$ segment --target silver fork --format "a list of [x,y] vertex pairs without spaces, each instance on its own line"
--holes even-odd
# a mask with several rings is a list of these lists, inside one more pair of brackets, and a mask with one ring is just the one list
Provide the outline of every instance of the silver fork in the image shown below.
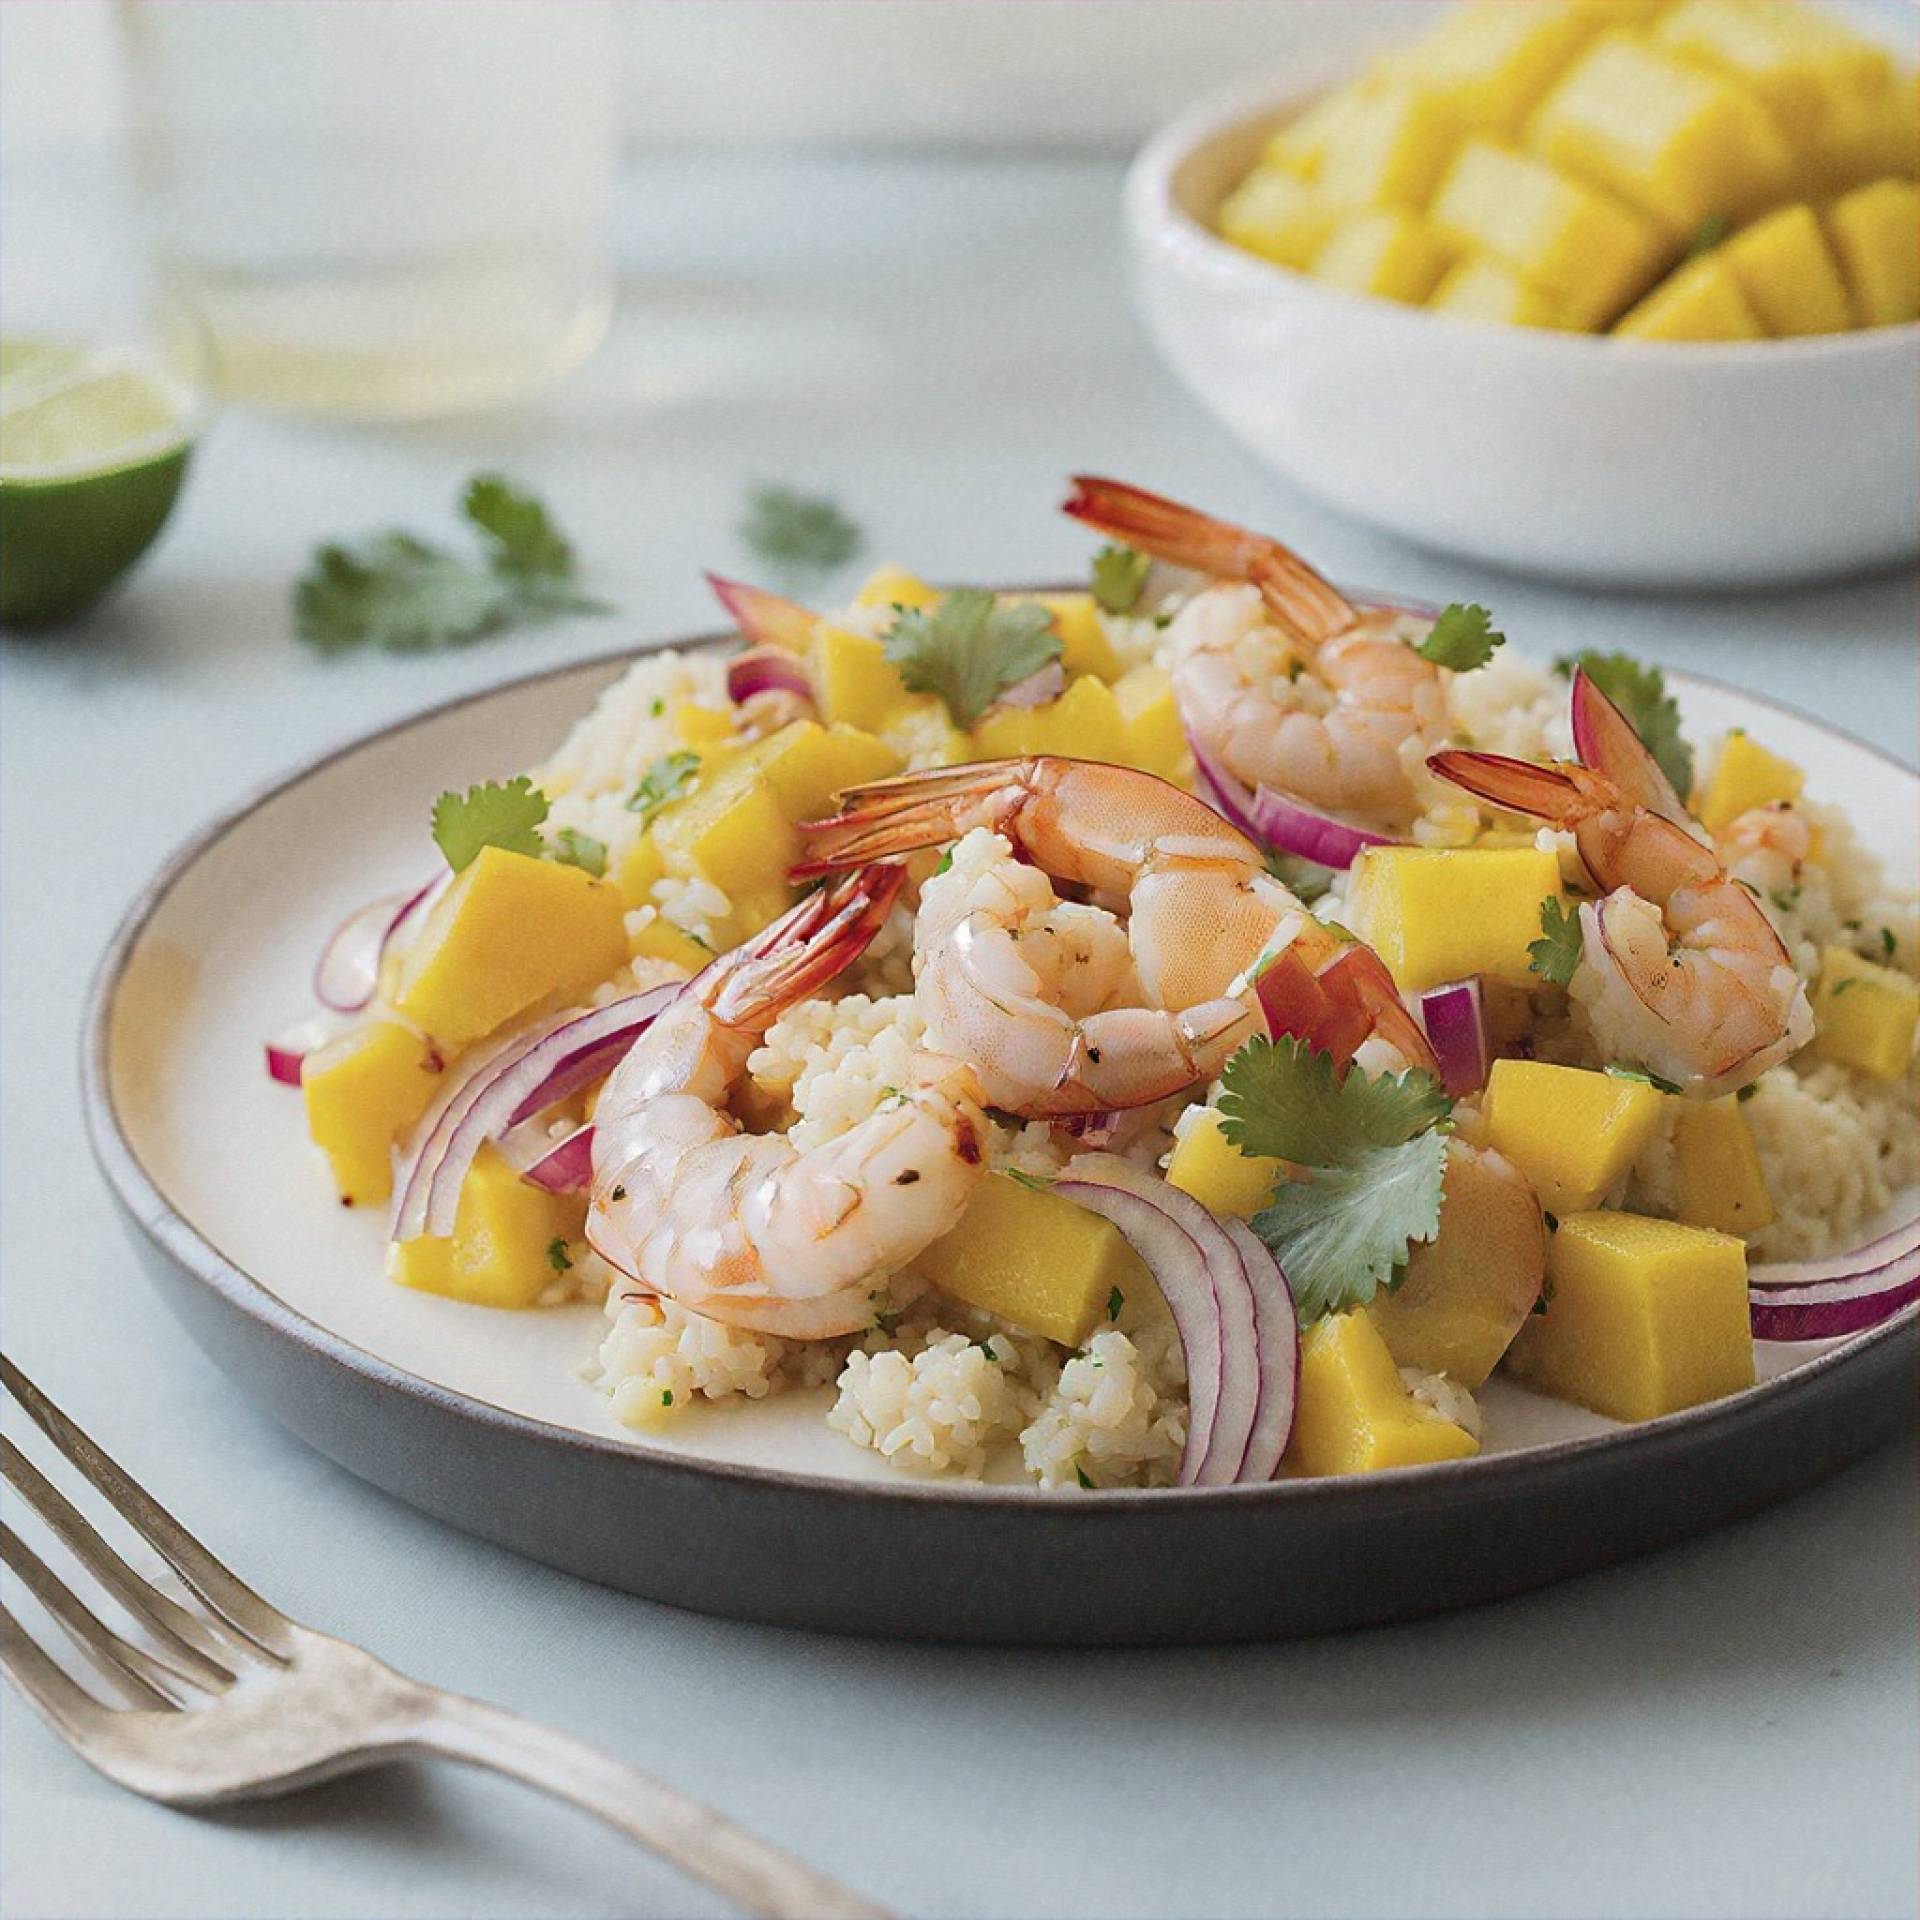
[[428,1754],[507,1775],[588,1811],[725,1894],[746,1912],[776,1920],[889,1920],[886,1912],[678,1791],[573,1739],[498,1708],[409,1679],[359,1647],[308,1628],[268,1604],[211,1555],[1,1354],[0,1384],[113,1508],[171,1565],[201,1605],[182,1606],[135,1571],[11,1441],[0,1435],[0,1466],[25,1503],[164,1652],[148,1652],[110,1629],[12,1530],[0,1522],[0,1557],[128,1707],[110,1707],[78,1685],[0,1605],[0,1662],[7,1677],[79,1756],[121,1786],[175,1807],[201,1807],[280,1794],[336,1776]]

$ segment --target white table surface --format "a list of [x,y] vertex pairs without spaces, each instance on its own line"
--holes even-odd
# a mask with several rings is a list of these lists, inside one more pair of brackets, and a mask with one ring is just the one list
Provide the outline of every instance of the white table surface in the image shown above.
[[[1794,700],[1911,762],[1916,739],[1914,584],[1887,578],[1764,598],[1606,599],[1474,571],[1342,524],[1254,469],[1159,372],[1129,316],[1118,255],[1114,168],[1099,162],[681,160],[638,168],[626,182],[623,309],[609,346],[573,379],[518,413],[378,434],[229,416],[207,443],[166,544],[125,594],[64,635],[4,642],[0,726],[4,789],[4,1333],[7,1349],[269,1596],[429,1679],[490,1696],[633,1756],[911,1914],[1910,1915],[1916,1906],[1916,1471],[1905,1443],[1782,1508],[1666,1553],[1523,1600],[1422,1625],[1275,1648],[1088,1654],[997,1653],[839,1641],[691,1617],[582,1584],[458,1535],[358,1483],[287,1436],[204,1361],[140,1281],[82,1141],[73,1062],[85,975],[126,900],[176,841],[266,776],[332,742],[500,675],[713,620],[698,569],[751,570],[732,530],[755,476],[829,488],[867,525],[872,550],[945,577],[1076,574],[1088,542],[1051,508],[1071,467],[1124,473],[1287,535],[1338,577],[1487,601],[1521,647],[1619,646]],[[641,1853],[515,1789],[440,1769],[389,1774],[213,1821],[152,1809],[96,1779],[7,1700],[0,1903],[7,1915],[649,1915],[719,1911]],[[497,462],[545,491],[621,613],[434,657],[316,660],[289,637],[286,594],[315,540],[390,523],[440,527],[465,474]],[[69,178],[55,172],[32,204],[57,252]]]

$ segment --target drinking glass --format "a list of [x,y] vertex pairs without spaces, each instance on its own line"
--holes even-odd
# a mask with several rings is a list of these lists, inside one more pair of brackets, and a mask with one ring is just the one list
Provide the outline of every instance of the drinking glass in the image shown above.
[[460,0],[117,0],[128,64],[135,187],[161,267],[209,320],[227,397],[301,412],[368,419],[424,418],[512,399],[577,362],[599,342],[613,308],[609,221],[615,154],[616,15],[611,0]]

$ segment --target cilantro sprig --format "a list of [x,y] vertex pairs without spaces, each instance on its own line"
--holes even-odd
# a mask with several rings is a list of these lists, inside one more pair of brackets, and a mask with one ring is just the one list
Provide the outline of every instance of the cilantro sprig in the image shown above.
[[700,762],[698,754],[688,751],[675,751],[659,757],[650,764],[626,802],[627,810],[639,815],[643,823],[649,823],[669,803],[685,795],[698,773]]
[[1151,557],[1123,545],[1105,545],[1098,550],[1091,564],[1091,589],[1098,606],[1107,613],[1118,616],[1130,614],[1138,604],[1152,565]]
[[1569,679],[1576,667],[1584,668],[1590,679],[1621,711],[1675,789],[1683,798],[1692,790],[1694,766],[1693,751],[1682,735],[1678,706],[1666,688],[1661,671],[1626,654],[1587,650],[1555,660],[1555,670]]
[[754,553],[777,569],[825,573],[850,561],[860,550],[864,538],[861,528],[828,497],[809,494],[782,484],[762,483],[749,490],[746,514],[739,527],[741,538]]
[[1001,605],[989,590],[963,587],[948,594],[934,611],[900,608],[883,641],[886,657],[898,670],[908,691],[938,693],[958,728],[971,728],[1000,692],[1061,657],[1062,645],[1050,610],[1031,602]]
[[1489,610],[1477,604],[1454,602],[1443,609],[1427,635],[1415,648],[1421,657],[1438,666],[1462,673],[1484,666],[1506,641],[1505,633],[1492,627]]
[[576,590],[574,551],[539,500],[499,474],[479,474],[464,489],[460,511],[479,542],[478,557],[462,554],[403,530],[390,530],[356,542],[321,545],[293,594],[295,630],[301,640],[327,656],[366,646],[395,652],[424,651],[468,643],[507,628],[543,622],[568,613],[608,614],[611,607]]
[[454,873],[462,872],[486,846],[492,846],[538,858],[547,850],[538,830],[548,817],[549,800],[524,774],[503,783],[485,783],[471,787],[463,797],[456,791],[442,792],[432,811],[432,834]]
[[1528,944],[1529,970],[1551,983],[1564,988],[1570,985],[1583,953],[1583,934],[1578,909],[1571,910],[1557,898],[1549,896],[1540,903],[1541,938]]
[[1320,1168],[1339,1164],[1370,1148],[1397,1146],[1449,1116],[1451,1104],[1432,1075],[1420,1070],[1371,1078],[1353,1071],[1337,1077],[1330,1054],[1312,1049],[1291,1035],[1274,1040],[1255,1037],[1227,1063],[1219,1106],[1225,1138],[1248,1153]]

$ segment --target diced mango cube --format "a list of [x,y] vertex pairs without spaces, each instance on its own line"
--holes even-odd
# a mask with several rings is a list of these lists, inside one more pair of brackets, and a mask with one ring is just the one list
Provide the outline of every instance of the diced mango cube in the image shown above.
[[1892,77],[1868,94],[1846,94],[1831,101],[1822,136],[1804,158],[1807,185],[1814,192],[1842,192],[1887,176],[1913,177],[1920,172],[1920,86],[1912,72]]
[[1126,672],[1113,688],[1124,731],[1123,758],[1127,764],[1177,782],[1183,778],[1190,756],[1168,669],[1144,663]]
[[1728,267],[1765,330],[1776,337],[1845,331],[1854,324],[1848,292],[1812,209],[1797,203],[1766,216],[1719,247],[1717,256]]
[[1061,645],[1061,666],[1069,676],[1091,673],[1110,683],[1120,677],[1121,667],[1102,626],[1098,606],[1090,592],[1038,595],[1037,602],[1052,614]]
[[1462,260],[1441,279],[1428,304],[1430,310],[1481,323],[1553,328],[1567,326],[1547,296],[1511,268],[1488,256],[1478,255]]
[[787,872],[799,857],[799,837],[773,789],[750,759],[734,765],[658,815],[651,829],[671,872],[695,869],[731,897],[741,897],[785,884]]
[[988,758],[1034,754],[1057,754],[1082,759],[1118,762],[1124,751],[1125,729],[1113,690],[1095,674],[1085,674],[1072,681],[1059,699],[1038,708],[998,708],[987,713],[973,730],[973,757]]
[[1920,1023],[1920,986],[1908,975],[1864,959],[1845,948],[1823,948],[1821,971],[1811,996],[1816,1028],[1812,1051],[1889,1083],[1901,1078],[1913,1059],[1916,1025]]
[[1419,89],[1388,84],[1360,100],[1328,142],[1314,184],[1328,204],[1353,208],[1395,207],[1416,209],[1424,205],[1451,157],[1460,132],[1459,124],[1447,108]]
[[351,1206],[377,1204],[390,1196],[392,1181],[391,1155],[395,1140],[421,1117],[441,1082],[443,1066],[434,1050],[419,1034],[395,1021],[375,1020],[355,1028],[310,1053],[302,1063],[301,1081],[310,1136],[327,1156],[341,1200]]
[[622,858],[614,879],[627,909],[637,908],[650,903],[653,886],[666,874],[666,863],[651,832],[643,832],[631,845]]
[[1528,124],[1527,143],[1546,160],[1608,189],[1663,223],[1675,238],[1689,237],[1710,214],[1733,217],[1777,200],[1790,179],[1791,159],[1786,143],[1759,100],[1730,81],[1674,59],[1623,33],[1608,33],[1593,43],[1543,101]]
[[1763,338],[1765,333],[1733,274],[1714,252],[1685,263],[1635,305],[1612,330],[1619,337],[1666,341],[1726,341]]
[[1378,87],[1362,80],[1323,94],[1270,138],[1262,154],[1262,164],[1310,181],[1321,175],[1329,149],[1340,139]]
[[1673,1126],[1677,1193],[1676,1216],[1683,1224],[1746,1236],[1770,1224],[1775,1215],[1749,1125],[1737,1095],[1712,1100],[1676,1099]]
[[1479,1451],[1474,1437],[1411,1397],[1378,1330],[1363,1311],[1325,1317],[1308,1327],[1301,1338],[1297,1405],[1283,1466],[1299,1474],[1314,1476],[1361,1472],[1467,1457]]
[[1670,240],[1644,216],[1605,193],[1558,172],[1536,157],[1477,139],[1463,148],[1436,196],[1430,215],[1434,228],[1458,248],[1483,248],[1538,288],[1561,323],[1583,330],[1605,325],[1651,282],[1672,249]]
[[1539,1297],[1547,1258],[1547,1234],[1538,1201],[1498,1157],[1455,1142],[1449,1145],[1445,1188],[1438,1232],[1432,1241],[1411,1245],[1402,1277],[1394,1288],[1377,1292],[1366,1310],[1398,1366],[1443,1373],[1471,1392],[1484,1384]]
[[1226,1138],[1218,1112],[1206,1108],[1181,1134],[1168,1161],[1166,1181],[1187,1193],[1215,1214],[1247,1219],[1266,1205],[1275,1187],[1286,1174],[1286,1164],[1272,1157],[1246,1154]]
[[1528,945],[1539,938],[1542,902],[1562,897],[1558,857],[1539,847],[1439,849],[1394,846],[1369,848],[1358,858],[1352,895],[1355,931],[1380,953],[1401,990],[1412,991],[1479,975],[1521,986],[1538,984],[1530,968]]
[[735,733],[734,719],[730,712],[689,702],[680,704],[673,711],[673,726],[676,737],[682,745],[698,750],[731,740]]
[[1399,208],[1359,214],[1343,221],[1316,257],[1311,271],[1316,278],[1349,291],[1416,304],[1425,302],[1450,262],[1451,250],[1420,217]]
[[995,1314],[1022,1330],[1077,1348],[1108,1313],[1113,1294],[1154,1296],[1157,1291],[1147,1269],[1112,1224],[1060,1195],[1027,1186],[1007,1175],[994,1172],[982,1180],[957,1226],[922,1253],[913,1270],[957,1298]]
[[874,734],[840,724],[827,728],[809,720],[792,723],[750,749],[745,757],[773,791],[786,817],[798,823],[830,814],[837,793],[900,770],[901,756]]
[[1515,129],[1600,24],[1590,9],[1538,0],[1472,0],[1449,11],[1426,33],[1381,64],[1384,70],[1419,90],[1444,109],[1458,126],[1505,132]]
[[854,596],[854,605],[862,607],[899,606],[926,610],[937,605],[941,597],[938,591],[917,576],[895,566],[887,565],[879,568],[866,580]]
[[1827,211],[1827,225],[1861,323],[1867,327],[1896,324],[1920,318],[1920,187],[1907,180],[1885,179],[1857,189],[1835,201]]
[[1231,243],[1294,270],[1306,270],[1328,238],[1340,215],[1312,186],[1293,173],[1268,165],[1255,168],[1223,201],[1215,218],[1219,232]]
[[692,935],[656,913],[629,941],[629,957],[661,960],[682,968],[689,976],[700,971],[714,956],[713,951]]
[[879,641],[823,622],[808,659],[823,718],[871,732],[879,730],[883,723],[909,700],[908,692]]
[[1604,1210],[1564,1217],[1550,1242],[1545,1313],[1528,1317],[1507,1357],[1511,1372],[1544,1391],[1624,1422],[1651,1419],[1738,1391],[1754,1382],[1745,1249],[1738,1238],[1672,1222]]
[[1492,1067],[1482,1111],[1487,1142],[1527,1176],[1546,1211],[1559,1217],[1593,1208],[1626,1174],[1659,1122],[1663,1095],[1648,1082],[1595,1071],[1535,1061],[1499,1059]]
[[388,1251],[388,1276],[398,1284],[480,1306],[530,1308],[561,1271],[552,1249],[577,1240],[583,1228],[585,1203],[582,1197],[549,1194],[523,1180],[495,1147],[484,1145],[462,1184],[452,1236],[443,1238],[422,1237],[392,1244]]
[[1716,834],[1736,818],[1750,810],[1797,801],[1804,787],[1806,775],[1799,766],[1767,750],[1742,730],[1729,733],[1694,809],[1702,824]]
[[394,997],[396,1011],[450,1049],[460,1049],[549,995],[574,995],[614,973],[627,959],[622,892],[578,868],[488,846],[461,872],[438,902],[400,965]]

